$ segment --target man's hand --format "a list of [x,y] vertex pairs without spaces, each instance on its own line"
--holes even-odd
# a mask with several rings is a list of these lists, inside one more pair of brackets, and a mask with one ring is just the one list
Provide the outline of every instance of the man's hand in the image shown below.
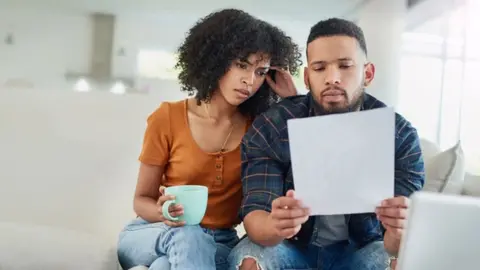
[[[162,222],[171,227],[177,227],[184,226],[186,222],[182,221],[173,221],[169,220],[163,216],[163,214],[162,207],[165,202],[166,201],[175,199],[175,196],[169,195],[164,195],[164,193],[165,187],[161,186],[159,190],[160,192],[160,196],[157,202],[159,206],[158,210],[161,215],[161,222]],[[169,212],[172,217],[177,217],[183,215],[183,206],[179,204],[174,204],[169,207]]]
[[400,247],[400,242],[404,232],[407,216],[407,212],[409,205],[409,199],[406,197],[400,196],[384,200],[381,204],[376,210],[377,217],[382,224],[386,230],[384,241],[384,245],[388,252],[392,255],[397,255]]
[[298,233],[301,228],[301,225],[307,221],[309,217],[310,210],[307,208],[302,206],[301,202],[294,197],[294,190],[289,190],[286,195],[286,196],[275,199],[272,203],[272,210],[268,217],[269,225],[273,230],[277,236],[283,237],[284,239],[288,239],[294,236]]

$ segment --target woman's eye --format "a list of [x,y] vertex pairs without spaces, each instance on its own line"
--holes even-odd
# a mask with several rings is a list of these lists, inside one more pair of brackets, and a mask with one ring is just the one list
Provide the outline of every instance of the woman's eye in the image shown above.
[[238,63],[236,64],[238,68],[245,69],[247,68],[247,65],[243,63]]
[[267,74],[267,72],[265,71],[260,71],[259,70],[258,75],[262,76],[266,76]]

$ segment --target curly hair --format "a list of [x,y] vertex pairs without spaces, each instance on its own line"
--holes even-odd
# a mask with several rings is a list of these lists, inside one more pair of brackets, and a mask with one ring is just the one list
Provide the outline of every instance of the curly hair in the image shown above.
[[[180,82],[182,91],[188,92],[190,96],[194,95],[199,105],[201,101],[209,102],[213,93],[218,87],[220,78],[225,75],[234,60],[248,58],[250,54],[259,53],[268,55],[272,66],[286,67],[295,76],[302,63],[298,46],[293,42],[291,38],[278,28],[243,11],[235,9],[224,9],[210,14],[200,20],[189,30],[185,39],[178,49],[178,61],[175,67],[180,70],[178,78]],[[256,94],[239,106],[239,111],[246,116],[253,117],[267,110],[273,102],[280,98],[273,92],[265,81]]]

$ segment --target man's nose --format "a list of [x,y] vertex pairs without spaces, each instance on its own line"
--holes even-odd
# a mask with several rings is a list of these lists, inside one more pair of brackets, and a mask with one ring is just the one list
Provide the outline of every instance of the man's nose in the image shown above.
[[334,67],[330,67],[326,69],[326,73],[325,84],[328,85],[336,85],[340,84],[341,80],[340,79],[340,72],[338,68]]

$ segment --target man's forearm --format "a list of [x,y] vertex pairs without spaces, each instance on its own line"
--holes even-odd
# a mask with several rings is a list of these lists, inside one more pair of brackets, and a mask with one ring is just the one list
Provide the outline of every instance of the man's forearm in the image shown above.
[[396,238],[388,233],[387,231],[384,236],[384,246],[388,254],[394,256],[398,256],[400,245],[401,240]]
[[269,219],[269,212],[261,210],[256,210],[249,213],[244,219],[244,226],[250,240],[262,246],[274,246],[282,242],[285,239],[275,234],[275,230],[271,227],[271,223]]

